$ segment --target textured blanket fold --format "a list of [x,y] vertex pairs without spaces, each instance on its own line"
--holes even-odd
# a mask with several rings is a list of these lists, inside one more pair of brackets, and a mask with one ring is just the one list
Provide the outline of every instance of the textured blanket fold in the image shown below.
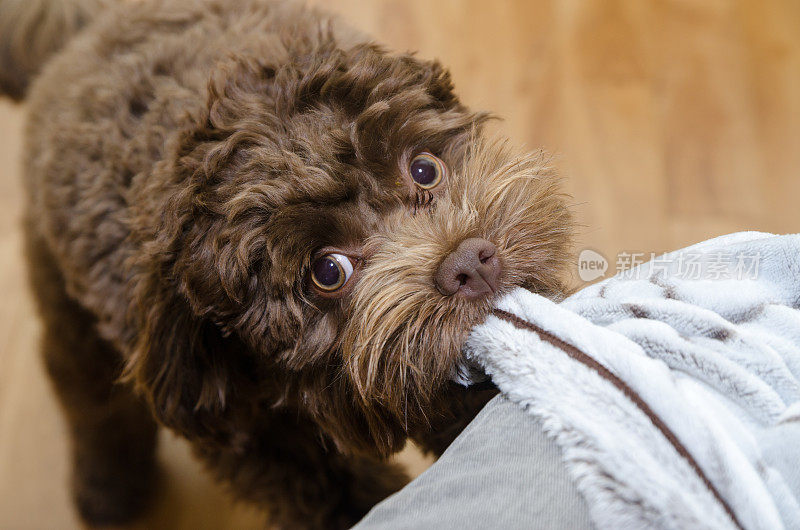
[[472,330],[465,349],[467,361],[480,367],[509,398],[540,419],[561,450],[566,467],[587,502],[593,522],[598,528],[800,528],[800,241],[799,235],[779,236],[749,232],[720,237],[667,255],[582,290],[559,304],[519,288],[502,299],[486,322]]

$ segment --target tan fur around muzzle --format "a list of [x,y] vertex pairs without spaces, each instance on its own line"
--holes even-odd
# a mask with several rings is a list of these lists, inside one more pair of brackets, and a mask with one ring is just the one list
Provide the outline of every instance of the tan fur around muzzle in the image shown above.
[[430,209],[416,213],[399,212],[385,221],[385,232],[367,242],[369,258],[353,294],[348,328],[343,335],[343,352],[347,368],[365,404],[377,403],[403,418],[425,408],[426,403],[449,377],[469,329],[484,318],[493,300],[469,301],[457,296],[442,296],[434,286],[433,277],[441,261],[466,238],[482,237],[496,244],[502,268],[499,294],[520,285],[551,296],[562,292],[572,224],[558,181],[547,157],[541,152],[517,156],[502,142],[483,142],[470,149],[461,168],[451,173],[444,192]]

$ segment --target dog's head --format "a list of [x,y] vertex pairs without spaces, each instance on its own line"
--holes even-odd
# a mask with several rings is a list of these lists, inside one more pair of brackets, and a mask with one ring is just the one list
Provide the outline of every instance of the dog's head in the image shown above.
[[426,423],[432,402],[448,383],[469,329],[485,317],[494,299],[516,285],[552,295],[560,292],[572,224],[552,168],[541,153],[517,155],[505,143],[483,138],[484,115],[468,111],[454,95],[449,75],[438,63],[389,54],[374,46],[360,46],[344,51],[333,45],[320,45],[282,67],[242,59],[221,70],[209,85],[208,110],[176,141],[173,158],[161,165],[162,176],[141,194],[154,205],[138,219],[144,252],[137,264],[137,298],[142,330],[129,368],[164,421],[191,432],[204,410],[223,416],[238,401],[287,404],[310,415],[342,449],[388,452],[398,449],[406,433]]

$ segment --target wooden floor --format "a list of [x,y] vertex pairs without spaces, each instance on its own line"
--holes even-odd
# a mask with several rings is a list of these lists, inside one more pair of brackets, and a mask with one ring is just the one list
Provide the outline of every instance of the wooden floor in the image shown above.
[[[776,232],[800,232],[800,4],[794,0],[439,0],[321,0],[396,50],[417,49],[423,57],[437,57],[450,66],[464,101],[473,107],[491,110],[506,120],[498,127],[517,143],[556,152],[583,226],[579,244],[601,251],[612,260],[620,251],[660,252],[727,232],[749,229]],[[24,108],[1,102],[0,107],[0,528],[62,529],[79,526],[67,498],[67,455],[62,424],[35,351],[39,330],[25,285],[19,237],[20,189],[18,162]],[[213,485],[190,458],[184,444],[165,434],[162,451],[167,481],[162,502],[141,528],[189,529],[258,528],[260,518],[251,508],[234,505],[220,487]],[[411,464],[418,472],[426,463],[410,455]]]

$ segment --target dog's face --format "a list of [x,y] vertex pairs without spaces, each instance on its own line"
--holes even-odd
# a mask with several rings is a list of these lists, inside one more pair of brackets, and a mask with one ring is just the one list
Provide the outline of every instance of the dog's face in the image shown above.
[[[150,308],[134,362],[155,403],[204,406],[245,393],[244,388],[268,387],[280,399],[307,410],[341,447],[377,447],[382,453],[397,449],[405,432],[426,421],[432,401],[448,382],[469,329],[485,317],[494,299],[516,285],[553,295],[560,291],[572,224],[554,174],[542,154],[516,155],[503,143],[482,138],[485,115],[469,112],[455,97],[448,74],[436,63],[390,54],[366,45],[346,52],[333,48],[316,50],[293,65],[278,68],[242,60],[212,81],[207,114],[180,139],[167,188],[157,191],[167,197],[151,246],[139,298],[143,302],[177,292],[188,302],[194,345],[208,340],[218,345],[192,354],[191,368],[214,372],[191,377],[197,388],[190,396],[170,397],[168,360],[152,361],[162,312]],[[232,372],[244,366],[257,376],[237,383]],[[224,355],[209,350],[221,347],[228,350]]]

